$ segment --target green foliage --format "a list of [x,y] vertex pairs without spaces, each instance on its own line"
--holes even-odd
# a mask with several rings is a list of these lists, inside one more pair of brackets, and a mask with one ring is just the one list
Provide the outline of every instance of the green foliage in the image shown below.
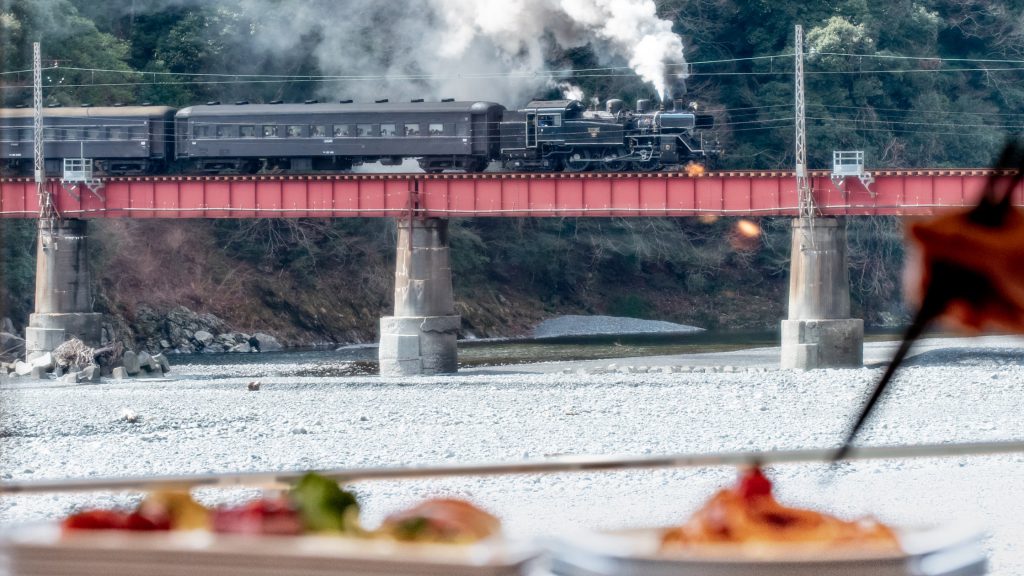
[[[12,2],[5,0],[0,5],[0,36],[3,50],[0,50],[0,67],[4,70],[23,70],[31,68],[32,42],[42,42],[44,66],[61,66],[107,70],[130,70],[127,61],[129,50],[126,42],[110,34],[100,32],[92,20],[82,16],[69,0],[48,0],[44,2]],[[87,72],[55,68],[44,73],[44,85],[48,87],[48,103],[73,104],[88,102],[98,105],[132,101],[133,95],[130,87],[119,85],[125,82],[125,75],[115,72]],[[4,90],[2,98],[5,104],[30,101],[31,73],[16,77],[12,84],[26,86],[25,90]]]
[[25,325],[32,310],[35,281],[35,267],[36,222],[32,220],[16,220],[0,219],[0,295],[0,317],[10,317],[18,325]]

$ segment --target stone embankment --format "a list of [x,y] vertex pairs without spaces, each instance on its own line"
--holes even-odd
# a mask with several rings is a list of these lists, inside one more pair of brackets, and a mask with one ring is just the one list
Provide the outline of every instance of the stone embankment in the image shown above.
[[105,326],[106,339],[115,332],[127,334],[126,347],[133,345],[142,349],[159,351],[163,353],[232,352],[248,353],[255,348],[261,351],[275,351],[284,348],[274,336],[258,332],[253,334],[232,330],[225,321],[210,313],[199,314],[183,306],[176,307],[163,314],[145,306],[140,306],[128,326],[121,326],[122,330],[117,330],[112,326]]

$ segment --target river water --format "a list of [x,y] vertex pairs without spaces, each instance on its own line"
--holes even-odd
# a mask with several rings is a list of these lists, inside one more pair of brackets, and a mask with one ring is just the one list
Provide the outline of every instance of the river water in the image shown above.
[[[649,334],[582,336],[536,339],[461,340],[458,345],[459,365],[465,367],[493,366],[540,362],[603,359],[729,351],[750,348],[779,345],[778,332],[722,332],[706,331],[692,334]],[[377,345],[355,345],[338,348],[293,350],[246,354],[231,353],[182,355],[170,358],[172,364],[187,364],[195,366],[213,366],[258,364],[274,368],[273,374],[281,376],[311,376],[332,377],[377,374]],[[894,333],[888,332],[869,335],[868,340],[894,340]]]

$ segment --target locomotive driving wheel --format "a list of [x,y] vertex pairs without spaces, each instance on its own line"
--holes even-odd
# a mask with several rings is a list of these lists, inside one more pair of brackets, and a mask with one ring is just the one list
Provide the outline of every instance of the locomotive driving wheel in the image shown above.
[[601,157],[601,162],[600,169],[604,171],[617,172],[624,170],[630,163],[627,159],[628,153],[625,148],[617,147],[611,147],[603,150]]
[[594,160],[594,155],[591,150],[584,148],[573,149],[565,160],[565,170],[569,172],[582,172],[591,168]]

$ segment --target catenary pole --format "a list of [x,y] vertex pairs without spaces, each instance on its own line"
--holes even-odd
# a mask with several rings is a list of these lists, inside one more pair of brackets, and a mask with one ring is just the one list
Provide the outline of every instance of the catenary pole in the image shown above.
[[804,219],[814,218],[815,212],[814,201],[807,172],[804,85],[803,33],[801,25],[795,25],[795,147],[796,179],[799,202],[799,218]]
[[33,150],[34,176],[40,211],[40,223],[51,223],[56,215],[50,192],[46,189],[45,176],[45,161],[44,152],[42,90],[41,67],[41,50],[39,42],[33,42]]

